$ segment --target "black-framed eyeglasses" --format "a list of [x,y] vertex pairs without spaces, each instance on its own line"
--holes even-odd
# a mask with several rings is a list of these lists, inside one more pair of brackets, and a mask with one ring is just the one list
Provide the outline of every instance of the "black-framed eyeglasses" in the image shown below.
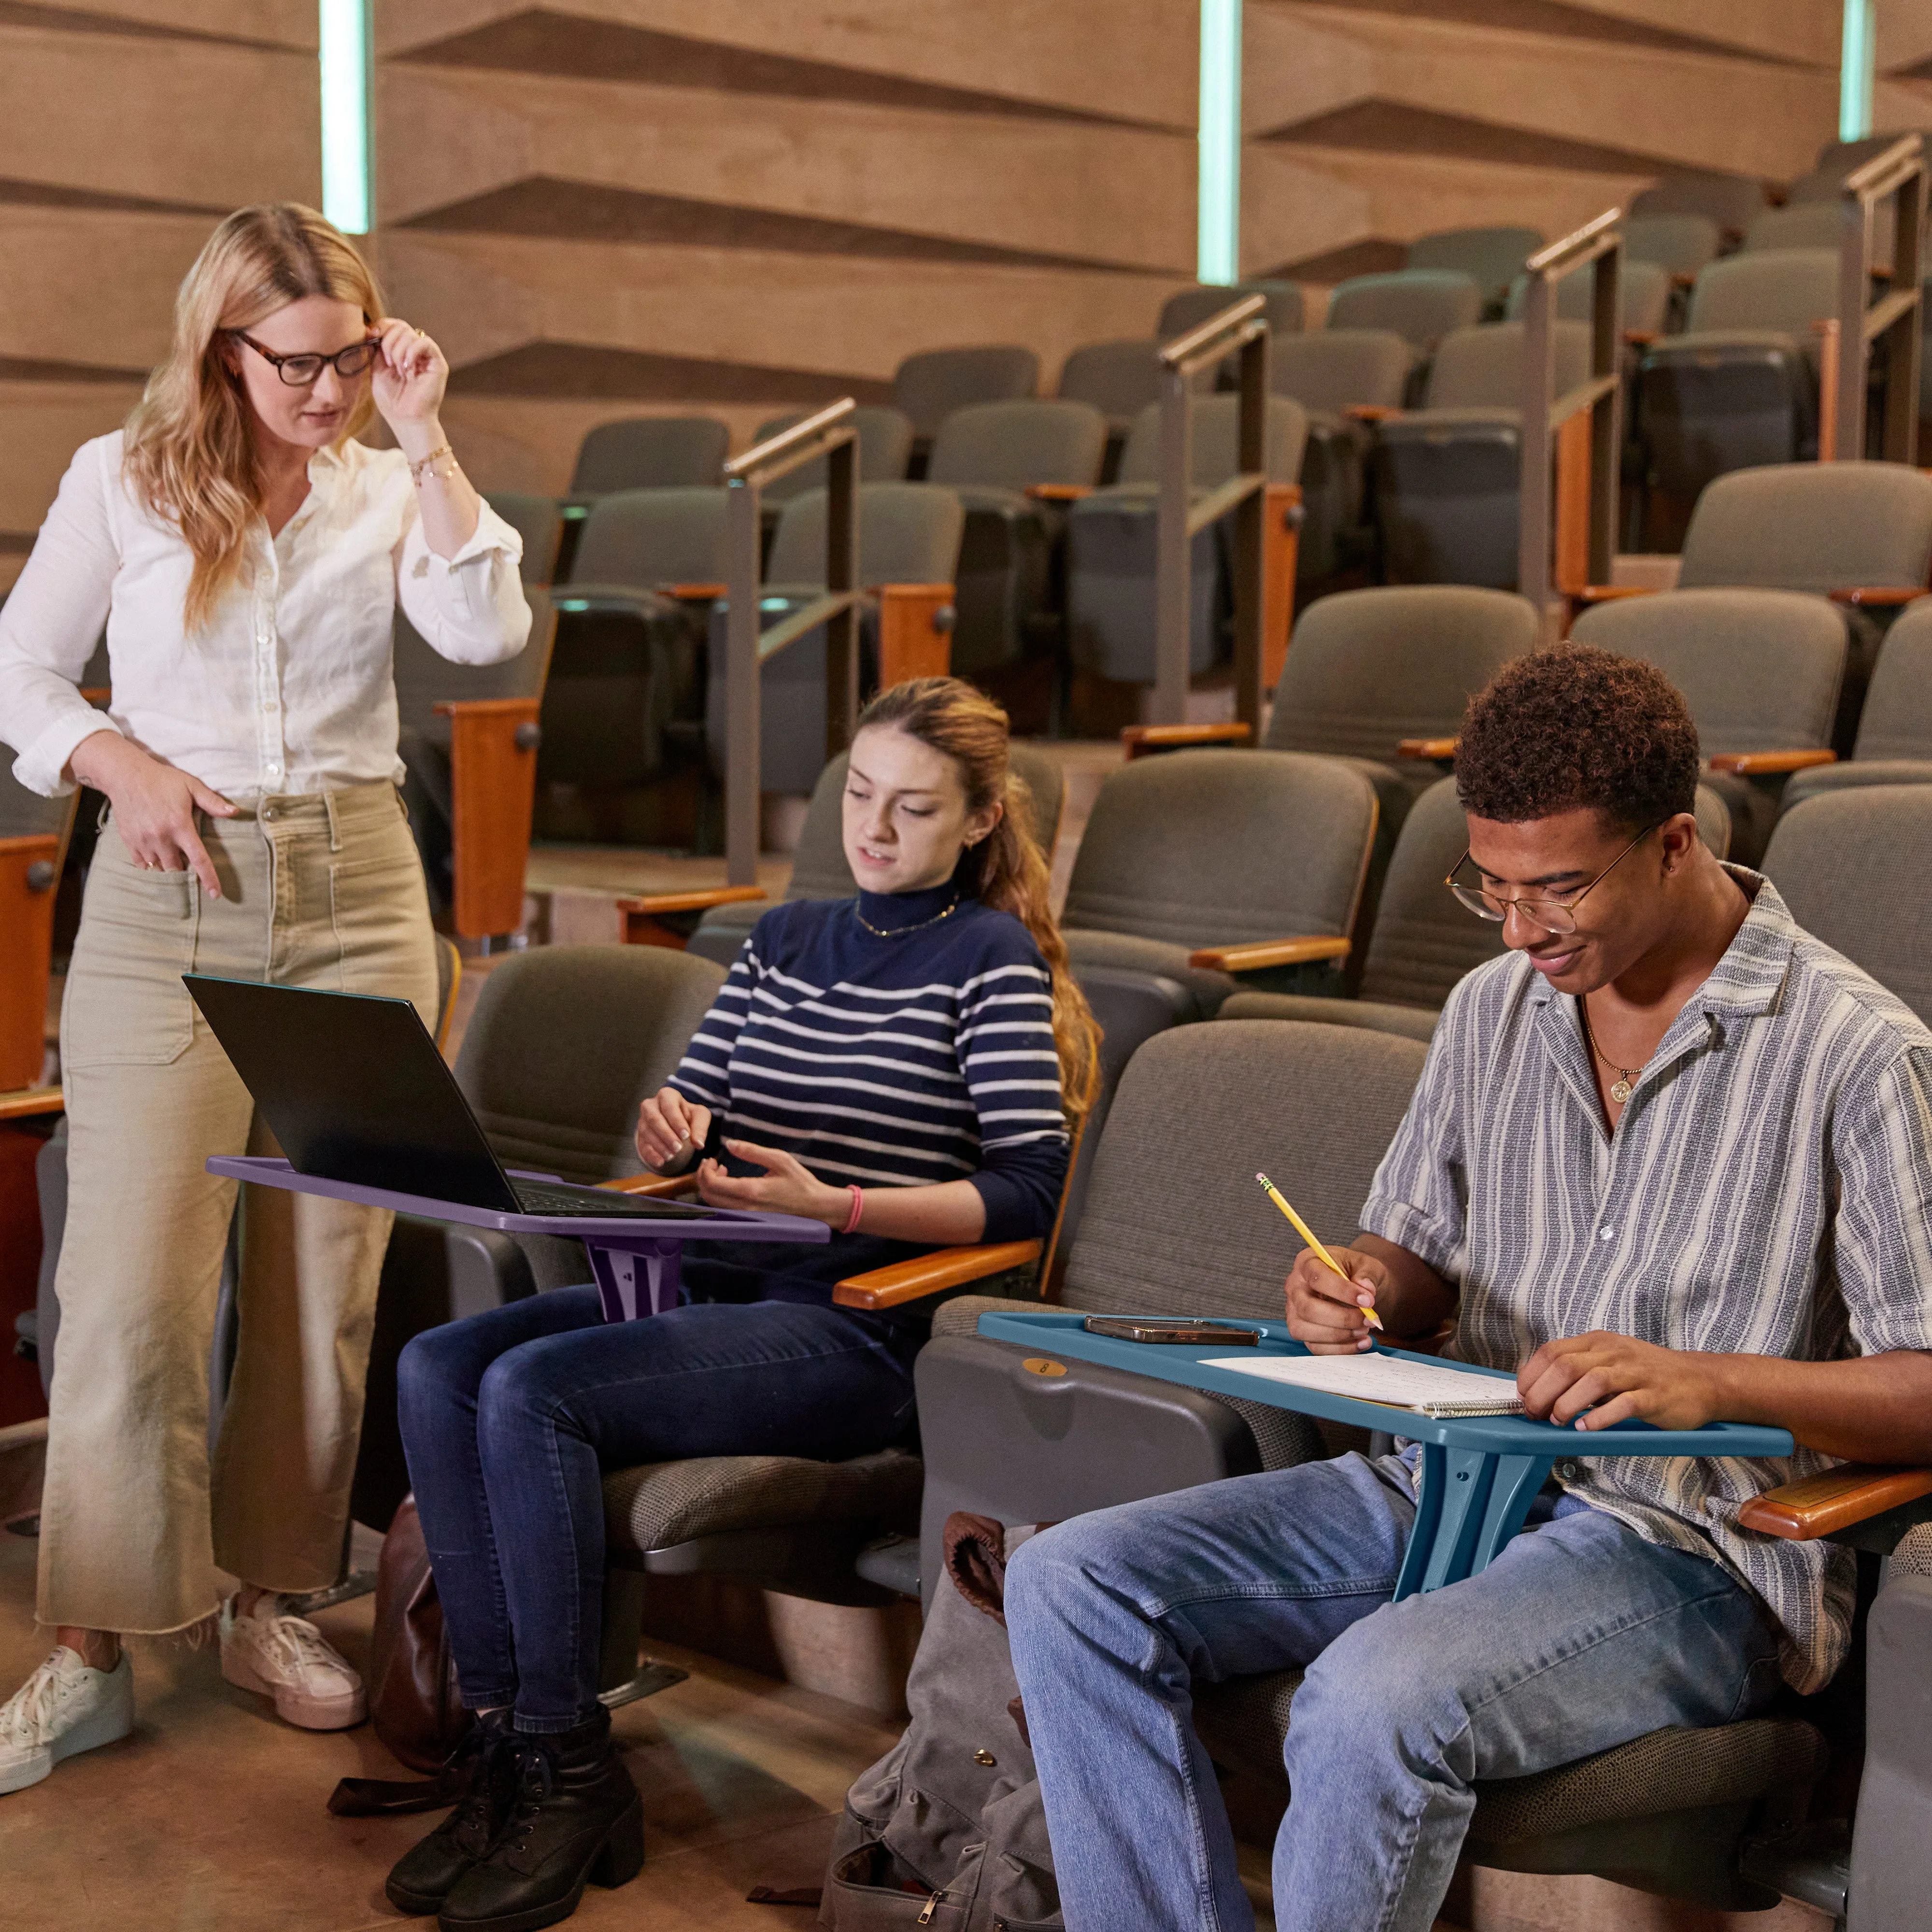
[[319,380],[325,368],[333,368],[340,378],[347,381],[360,376],[374,364],[380,349],[380,337],[366,338],[329,356],[311,352],[286,356],[271,351],[242,331],[229,332],[275,368],[281,382],[291,386],[308,387]]
[[1553,934],[1568,934],[1576,932],[1575,910],[1585,897],[1639,844],[1667,820],[1659,820],[1639,832],[1597,876],[1573,892],[1558,896],[1514,898],[1502,898],[1478,886],[1462,883],[1456,876],[1471,860],[1468,850],[1444,881],[1459,902],[1482,919],[1493,922],[1503,922],[1512,908],[1530,923]]

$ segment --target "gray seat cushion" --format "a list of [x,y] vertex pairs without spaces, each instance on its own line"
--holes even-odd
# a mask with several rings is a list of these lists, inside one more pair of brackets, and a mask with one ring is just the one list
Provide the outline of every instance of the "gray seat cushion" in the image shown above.
[[[1664,1729],[1566,1766],[1521,1778],[1480,1781],[1468,1840],[1472,1846],[1510,1844],[1615,1820],[1641,1818],[1677,1810],[1747,1802],[1786,1786],[1808,1785],[1822,1773],[1829,1752],[1813,1726],[1800,1720],[1766,1718],[1702,1730]],[[1292,1698],[1303,1673],[1291,1670],[1196,1688],[1194,1715],[1196,1730],[1216,1761],[1280,1786],[1285,1780],[1281,1762]]]
[[640,1555],[710,1534],[804,1522],[827,1524],[874,1522],[898,1526],[916,1518],[922,1478],[921,1460],[910,1450],[895,1448],[838,1462],[773,1456],[706,1457],[640,1466],[607,1472],[603,1482],[607,1539],[612,1550]]
[[1932,758],[1855,759],[1850,762],[1810,768],[1792,774],[1780,796],[1780,810],[1788,812],[1807,797],[1873,786],[1932,784]]
[[1221,1006],[1216,1017],[1223,1019],[1288,1020],[1364,1028],[1394,1034],[1426,1043],[1432,1040],[1438,1016],[1438,1010],[1377,1000],[1339,999],[1262,992],[1236,992]]
[[1186,988],[1197,1002],[1200,1018],[1210,1017],[1239,984],[1233,975],[1189,965],[1190,946],[1172,941],[1143,938],[1132,934],[1075,928],[1064,932],[1070,960],[1076,969],[1093,966],[1142,971],[1172,979]]

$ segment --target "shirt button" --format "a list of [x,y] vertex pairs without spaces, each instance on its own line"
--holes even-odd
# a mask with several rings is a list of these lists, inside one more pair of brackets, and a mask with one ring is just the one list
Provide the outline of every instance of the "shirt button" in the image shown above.
[[272,714],[277,712],[279,708],[278,701],[273,697],[263,700],[262,710],[266,713]]
[[1610,1244],[1615,1238],[1616,1231],[1612,1226],[1605,1226],[1598,1230],[1598,1238],[1600,1243]]

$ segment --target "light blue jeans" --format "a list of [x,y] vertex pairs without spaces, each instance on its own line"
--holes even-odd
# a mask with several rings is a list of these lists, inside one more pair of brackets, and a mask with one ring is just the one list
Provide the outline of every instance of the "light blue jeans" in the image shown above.
[[1414,1508],[1402,1463],[1352,1455],[1202,1486],[1068,1520],[1027,1542],[1008,1568],[1004,1604],[1070,1932],[1251,1932],[1254,1916],[1237,1876],[1235,1845],[1211,1764],[1191,1724],[1190,1683],[1305,1666],[1284,1756],[1293,1794],[1274,1850],[1274,1907],[1280,1932],[1429,1932],[1444,1898],[1474,1802],[1473,1779],[1516,1778],[1575,1760],[1662,1726],[1718,1725],[1760,1710],[1777,1690],[1777,1628],[1757,1598],[1712,1560],[1650,1544],[1612,1518],[1570,1499],[1512,1541],[1480,1576],[1395,1604],[1391,1594]]

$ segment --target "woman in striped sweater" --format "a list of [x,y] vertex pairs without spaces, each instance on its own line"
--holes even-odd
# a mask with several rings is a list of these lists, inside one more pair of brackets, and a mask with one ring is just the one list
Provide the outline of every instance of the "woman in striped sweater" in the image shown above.
[[1028,830],[1022,784],[1009,770],[1005,714],[964,683],[928,678],[893,687],[867,707],[853,744],[843,813],[844,850],[862,889],[855,900],[786,903],[760,920],[670,1084],[643,1107],[636,1142],[644,1163],[662,1174],[694,1168],[706,1202],[811,1216],[834,1230],[827,1244],[692,1244],[683,1265],[684,1305],[658,1317],[606,1327],[594,1287],[541,1295],[419,1336],[401,1358],[401,1425],[464,1701],[480,1718],[466,1752],[472,1794],[394,1868],[388,1894],[405,1912],[440,1912],[445,1928],[536,1928],[568,1916],[588,1875],[621,1882],[642,1859],[641,1807],[596,1699],[604,1548],[601,1474],[607,1468],[697,1456],[760,1454],[845,1460],[904,1440],[914,1426],[913,1360],[928,1325],[915,1310],[872,1313],[833,1305],[836,1280],[944,1245],[1043,1238],[1051,1229],[1069,1161],[1069,1123],[1085,1109],[1096,1076],[1098,1035],[1048,908],[1047,861]]

